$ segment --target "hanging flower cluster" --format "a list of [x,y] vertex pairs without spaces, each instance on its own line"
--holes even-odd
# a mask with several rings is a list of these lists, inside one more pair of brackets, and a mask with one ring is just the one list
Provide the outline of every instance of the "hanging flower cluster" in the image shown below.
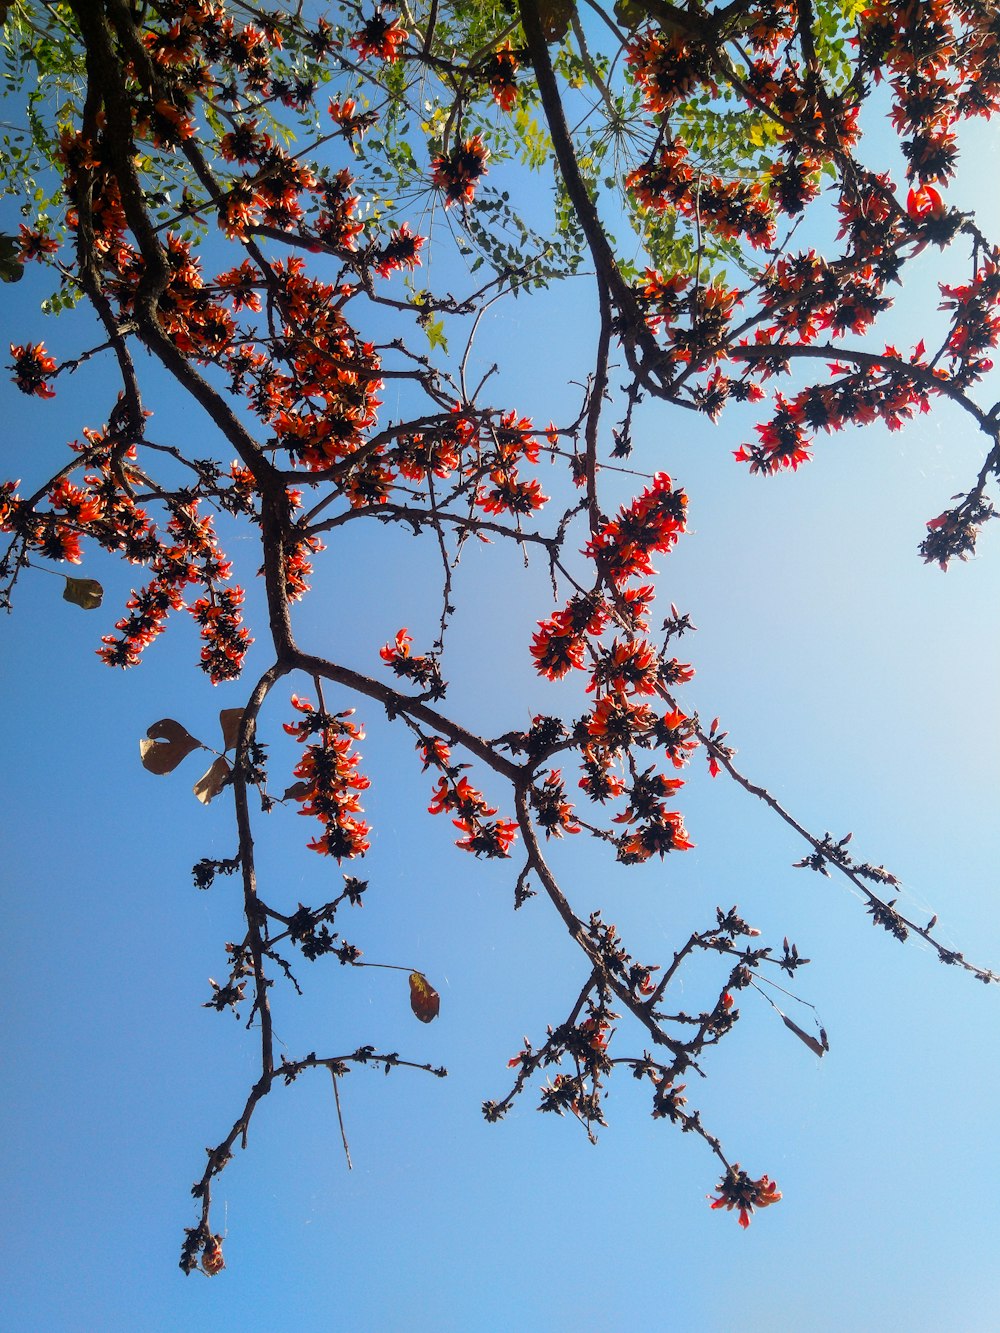
[[459,776],[463,765],[452,764],[449,747],[439,738],[418,742],[425,769],[434,767],[440,774],[428,812],[432,814],[452,813],[454,826],[464,835],[455,842],[459,848],[490,859],[507,858],[517,836],[518,828],[516,821],[494,820],[497,809],[488,805],[481,792],[474,788],[464,775]]
[[351,751],[354,742],[364,738],[364,729],[347,721],[355,710],[334,714],[314,708],[310,701],[293,695],[290,702],[304,717],[298,722],[284,724],[284,730],[307,747],[293,774],[300,781],[289,789],[288,795],[300,803],[299,814],[317,818],[325,829],[321,836],[308,843],[310,849],[341,861],[364,855],[369,849],[369,825],[357,816],[361,811],[359,793],[370,787],[370,779],[356,772],[361,756]]
[[457,203],[470,203],[474,197],[477,183],[485,173],[489,152],[482,140],[479,134],[436,156],[431,163],[432,183],[444,193],[446,209]]
[[539,457],[539,443],[530,420],[511,411],[503,414],[498,425],[492,428],[489,442],[493,448],[487,448],[482,457],[482,464],[489,474],[489,485],[479,488],[475,502],[488,514],[508,513],[525,516],[543,507],[549,498],[541,493],[541,486],[536,478],[524,480],[519,477],[518,465],[523,461],[536,465]]
[[775,240],[775,219],[770,202],[761,183],[738,180],[727,181],[719,176],[705,173],[687,163],[688,149],[680,139],[668,139],[661,147],[657,158],[638,167],[626,177],[626,186],[644,208],[662,212],[671,208],[690,222],[705,226],[726,239],[745,238],[754,249],[769,248]]
[[488,82],[493,99],[504,112],[511,112],[516,101],[518,91],[516,74],[519,64],[509,41],[494,52],[485,64],[484,75]]
[[560,769],[555,769],[548,773],[543,783],[533,785],[530,792],[530,802],[537,822],[544,831],[546,838],[562,837],[563,833],[577,834],[582,829],[573,816],[573,808],[567,799]]
[[717,1187],[719,1193],[711,1204],[712,1209],[738,1210],[739,1225],[745,1229],[750,1225],[751,1216],[755,1209],[769,1206],[783,1198],[774,1182],[766,1175],[756,1180],[751,1179],[735,1162],[727,1171]]
[[[630,827],[618,840],[618,857],[625,865],[691,847],[681,816],[665,804],[683,783],[651,769],[639,774],[631,763],[631,747],[662,744],[674,768],[681,767],[697,744],[690,720],[674,708],[661,717],[647,701],[692,678],[694,669],[657,649],[645,635],[653,586],[632,584],[636,578],[653,574],[651,555],[671,550],[686,526],[686,495],[662,472],[644,492],[597,528],[586,548],[608,590],[608,599],[595,594],[576,594],[562,610],[540,623],[530,648],[538,672],[553,681],[575,670],[589,670],[588,692],[596,696],[592,711],[581,721],[581,786],[596,803],[628,795],[628,806],[614,820]],[[601,641],[611,621],[628,619],[633,629],[627,637]],[[613,765],[628,755],[632,782],[613,771]],[[551,794],[543,810],[563,813]]]

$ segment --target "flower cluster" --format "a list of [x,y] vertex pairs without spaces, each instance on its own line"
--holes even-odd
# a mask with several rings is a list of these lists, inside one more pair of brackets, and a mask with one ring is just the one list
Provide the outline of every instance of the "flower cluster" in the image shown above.
[[[596,695],[592,711],[581,721],[578,736],[582,773],[579,785],[598,804],[628,794],[628,805],[613,821],[630,827],[617,841],[619,860],[628,865],[691,847],[681,816],[664,803],[683,784],[651,769],[637,774],[631,759],[632,746],[662,746],[674,768],[682,767],[697,744],[693,723],[674,707],[661,717],[648,701],[693,677],[692,667],[659,651],[647,637],[647,614],[654,594],[651,584],[634,585],[633,579],[654,573],[650,560],[653,553],[670,551],[686,527],[686,497],[664,472],[654,477],[650,486],[595,530],[585,552],[596,565],[608,595],[577,593],[562,610],[540,623],[530,648],[537,672],[554,681],[576,669],[589,671],[588,693]],[[562,788],[549,778],[541,792],[532,794],[536,815],[547,833],[560,830],[571,815],[562,802]],[[602,639],[611,621],[629,622],[630,634],[606,642]],[[631,786],[613,768],[618,760],[628,753],[632,774]]]
[[[242,621],[243,590],[238,586],[226,587],[232,568],[219,549],[211,516],[199,517],[196,503],[173,504],[165,539],[159,539],[151,527],[146,535],[153,546],[151,579],[143,589],[134,592],[126,605],[129,614],[116,622],[116,635],[103,636],[99,655],[107,665],[126,667],[137,665],[143,650],[163,631],[168,612],[184,607],[183,590],[190,585],[201,585],[206,593],[188,607],[200,629],[203,642],[200,664],[213,683],[238,678],[251,638]],[[144,515],[135,515],[139,522],[144,525]],[[99,527],[91,530],[101,540]]]
[[692,93],[699,84],[705,82],[711,89],[715,86],[710,75],[710,55],[706,50],[679,32],[669,34],[652,28],[637,35],[628,49],[627,59],[647,109],[655,114],[663,114]]
[[17,386],[23,393],[49,399],[54,397],[55,393],[45,379],[57,369],[57,362],[47,354],[43,343],[33,344],[29,343],[25,345],[10,344],[10,349],[13,360],[11,367],[13,371],[13,379]]
[[775,218],[771,203],[762,184],[754,181],[726,180],[719,176],[704,173],[687,164],[688,149],[680,139],[669,139],[661,148],[657,158],[638,167],[627,176],[625,184],[642,207],[659,212],[673,210],[689,222],[705,226],[724,239],[744,239],[755,249],[769,248],[775,240]]
[[325,829],[321,836],[308,843],[310,850],[342,860],[364,855],[369,849],[369,825],[357,817],[361,810],[359,793],[370,787],[370,779],[356,772],[361,756],[352,752],[353,743],[364,738],[364,729],[347,721],[354,709],[333,715],[315,707],[307,700],[292,695],[291,703],[304,717],[298,722],[284,725],[285,731],[307,747],[293,774],[299,780],[287,794],[301,804],[299,814],[318,818]]
[[580,831],[580,826],[573,817],[573,808],[567,799],[559,768],[549,772],[541,785],[533,785],[530,791],[530,801],[537,822],[544,831],[547,838],[562,836],[564,832],[574,834]]
[[350,41],[350,46],[362,58],[374,57],[392,63],[399,59],[402,48],[409,34],[403,27],[399,18],[387,19],[381,5]]
[[954,5],[945,0],[928,0],[924,3],[889,4],[886,0],[874,0],[864,8],[860,30],[860,59],[863,68],[888,77],[893,93],[893,124],[900,134],[910,177],[923,183],[944,181],[953,176],[959,152],[954,128],[957,121],[968,116],[989,116],[1000,107],[1000,59],[994,17],[988,8],[975,5]]
[[446,209],[457,203],[470,203],[474,197],[477,183],[485,173],[489,152],[479,134],[436,156],[431,163],[433,185],[444,192]]
[[434,655],[412,656],[410,649],[412,637],[403,627],[397,633],[393,643],[384,645],[379,656],[390,666],[397,676],[413,681],[433,700],[444,698],[446,684],[442,679],[438,662]]
[[663,797],[671,797],[683,784],[683,780],[666,777],[650,768],[643,773],[636,775],[631,785],[625,789],[629,804],[623,813],[615,817],[615,822],[638,826],[626,834],[618,845],[618,859],[626,864],[642,862],[654,854],[662,857],[670,851],[691,849],[694,845],[688,838],[681,815],[667,808]]
[[19,256],[22,261],[41,260],[59,250],[59,242],[48,235],[43,230],[29,227],[24,224],[20,224],[19,231]]
[[246,652],[252,641],[249,631],[242,624],[243,589],[239,587],[218,589],[211,597],[198,599],[190,606],[190,612],[200,628],[204,644],[201,651],[201,667],[209,676],[213,684],[239,677]]
[[536,465],[539,455],[539,445],[531,421],[524,417],[519,418],[514,410],[502,415],[500,423],[491,430],[493,448],[483,453],[482,466],[489,471],[489,485],[481,487],[475,501],[487,514],[501,514],[507,512],[519,516],[525,516],[543,507],[549,498],[542,494],[540,484],[535,477],[525,481],[519,477],[518,464],[523,460]]
[[755,1208],[764,1208],[780,1200],[782,1196],[771,1179],[766,1175],[757,1180],[751,1178],[734,1163],[717,1186],[719,1193],[710,1204],[713,1209],[737,1210],[739,1217],[739,1225],[745,1229],[750,1225],[751,1216]]
[[459,775],[462,766],[452,764],[448,746],[438,738],[419,742],[424,768],[433,767],[441,773],[428,812],[435,815],[447,812],[453,814],[453,824],[464,835],[455,842],[459,848],[490,859],[506,858],[518,832],[517,821],[493,820],[498,810],[488,805],[481,792],[472,786],[466,777]]
[[655,573],[649,559],[652,554],[669,552],[685,529],[687,498],[683,491],[673,488],[669,474],[657,473],[651,484],[639,497],[620,509],[617,518],[602,525],[587,546],[587,552],[606,572],[609,579],[618,585],[637,575],[646,575]]
[[389,241],[376,249],[373,262],[374,271],[382,277],[387,277],[394,271],[405,268],[411,271],[420,265],[419,252],[424,243],[424,238],[411,232],[405,222],[398,229],[391,232]]
[[497,49],[487,61],[484,71],[493,99],[503,111],[510,112],[513,108],[518,93],[516,73],[519,64],[509,41]]

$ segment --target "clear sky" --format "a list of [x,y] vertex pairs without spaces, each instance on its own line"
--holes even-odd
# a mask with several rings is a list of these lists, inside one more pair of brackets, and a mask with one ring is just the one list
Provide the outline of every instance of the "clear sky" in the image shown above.
[[[923,1330],[996,1328],[994,1156],[1000,1087],[996,1055],[999,994],[873,928],[860,903],[833,881],[790,867],[806,850],[761,806],[696,765],[681,802],[697,850],[623,872],[591,842],[568,838],[552,855],[579,912],[600,906],[642,957],[666,958],[692,927],[734,902],[773,944],[787,934],[813,962],[798,979],[829,1033],[831,1052],[819,1062],[751,992],[737,1031],[706,1064],[710,1077],[698,1091],[705,1119],[747,1171],[774,1175],[785,1197],[744,1232],[706,1203],[719,1172],[702,1144],[649,1117],[648,1097],[626,1076],[612,1083],[607,1130],[594,1148],[574,1121],[535,1114],[529,1094],[501,1125],[484,1124],[479,1103],[508,1091],[507,1060],[564,1014],[582,965],[541,898],[511,913],[515,862],[480,865],[454,847],[447,823],[424,815],[430,791],[408,743],[368,709],[366,808],[376,833],[359,873],[372,883],[364,908],[342,926],[368,959],[422,968],[442,993],[441,1018],[426,1028],[409,1014],[403,974],[301,964],[305,998],[275,986],[275,1031],[289,1054],[350,1052],[363,1042],[449,1067],[449,1079],[357,1069],[343,1081],[342,1104],[355,1170],[347,1171],[329,1081],[315,1074],[269,1096],[215,1191],[214,1224],[227,1226],[227,1271],[212,1282],[176,1269],[182,1229],[197,1220],[188,1190],[256,1078],[257,1035],[201,1006],[243,919],[232,880],[199,894],[189,881],[192,863],[235,850],[227,796],[204,810],[190,795],[198,759],[159,779],[139,767],[138,738],[166,715],[212,742],[218,709],[244,703],[246,684],[213,687],[195,668],[197,630],[178,622],[137,671],[112,673],[94,656],[137,575],[96,554],[79,571],[105,584],[105,608],[89,615],[63,602],[51,576],[26,578],[3,630],[6,1087],[3,1138],[7,1276],[0,1321],[10,1331],[205,1333],[225,1328],[457,1333],[527,1330]],[[983,449],[970,424],[945,408],[892,436],[879,427],[819,440],[814,461],[794,476],[754,479],[731,458],[754,418],[729,415],[716,428],[655,406],[642,414],[635,465],[670,472],[691,495],[691,532],[661,565],[660,589],[700,626],[688,652],[698,671],[684,702],[727,725],[743,766],[816,831],[853,832],[857,853],[899,875],[906,910],[939,914],[944,937],[980,962],[1000,968],[998,793],[1000,544],[988,527],[977,559],[944,575],[915,556],[924,525],[976,472]],[[522,569],[518,553],[470,543],[457,576],[458,613],[446,663],[452,712],[495,734],[573,703],[530,669],[529,634],[551,607],[544,568]],[[438,573],[433,543],[354,523],[330,548],[295,625],[302,641],[374,672],[379,648],[404,624],[426,645],[436,629]],[[507,402],[541,423],[571,411],[593,332],[588,278],[549,297],[497,306],[475,346],[483,369],[500,356]],[[64,441],[105,420],[111,380],[94,365],[44,404],[5,390],[4,474],[37,483],[58,462]],[[335,865],[306,851],[295,815],[281,810],[259,834],[260,873],[278,902],[321,902],[340,877]],[[87,335],[82,314],[45,322],[36,310],[46,284],[34,275],[2,292],[12,337],[71,355]],[[924,253],[884,336],[913,343],[934,322],[935,285],[951,261]],[[989,131],[972,135],[955,201],[998,216]],[[210,437],[205,422],[152,373],[147,384],[158,439]],[[275,765],[294,763],[282,694],[266,712]],[[256,553],[231,547],[251,582]]]

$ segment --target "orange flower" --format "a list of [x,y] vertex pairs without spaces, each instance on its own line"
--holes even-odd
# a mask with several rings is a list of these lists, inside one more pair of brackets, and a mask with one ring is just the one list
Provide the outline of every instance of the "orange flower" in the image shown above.
[[10,350],[14,360],[11,368],[14,372],[14,381],[22,392],[48,399],[54,397],[55,393],[45,381],[45,376],[57,370],[57,362],[46,354],[44,343],[22,345],[10,344]]
[[449,208],[455,203],[467,203],[473,199],[477,180],[485,174],[489,153],[480,136],[477,135],[432,160],[432,183],[445,192],[445,207]]
[[734,1163],[717,1186],[719,1194],[711,1203],[712,1209],[738,1210],[740,1226],[745,1229],[750,1225],[751,1216],[755,1208],[767,1207],[781,1199],[782,1195],[772,1180],[766,1174],[758,1180],[752,1179]]
[[380,6],[374,14],[352,38],[349,45],[363,59],[372,55],[393,64],[400,57],[400,50],[409,35],[402,27],[399,18],[387,20]]
[[491,56],[486,65],[486,74],[494,100],[503,111],[510,112],[517,98],[517,87],[516,72],[518,68],[518,62],[508,41]]

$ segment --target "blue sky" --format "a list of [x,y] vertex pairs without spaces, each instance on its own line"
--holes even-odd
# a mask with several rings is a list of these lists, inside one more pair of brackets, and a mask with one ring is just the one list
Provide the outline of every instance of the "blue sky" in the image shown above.
[[[55,578],[25,578],[4,633],[6,879],[3,985],[8,1016],[4,1245],[10,1274],[0,1310],[9,1330],[340,1330],[490,1333],[501,1330],[768,1330],[995,1329],[996,992],[873,929],[860,903],[836,883],[791,867],[805,849],[758,804],[696,766],[682,797],[696,851],[623,872],[591,842],[568,838],[551,857],[579,912],[602,906],[640,956],[665,960],[690,929],[733,902],[776,945],[786,933],[812,961],[797,989],[818,1008],[832,1046],[822,1063],[796,1042],[758,995],[746,996],[738,1030],[706,1064],[710,1077],[698,1090],[706,1121],[751,1174],[771,1173],[785,1197],[744,1232],[706,1204],[719,1173],[703,1145],[650,1118],[647,1099],[628,1077],[612,1086],[606,1131],[595,1149],[575,1122],[535,1114],[530,1094],[501,1125],[485,1125],[479,1103],[507,1092],[509,1057],[563,1016],[583,977],[568,940],[541,899],[510,911],[516,863],[480,865],[453,847],[450,824],[424,815],[430,790],[407,739],[367,709],[365,808],[377,833],[359,872],[372,883],[365,907],[342,926],[368,959],[423,968],[442,994],[441,1019],[425,1028],[410,1015],[402,973],[302,964],[305,998],[276,987],[275,1032],[290,1054],[348,1052],[363,1042],[449,1067],[449,1079],[357,1069],[343,1081],[342,1102],[355,1170],[347,1172],[329,1082],[318,1073],[268,1097],[216,1191],[214,1225],[226,1227],[227,1272],[211,1282],[175,1268],[183,1227],[197,1220],[187,1191],[255,1079],[256,1034],[200,1006],[242,919],[231,880],[198,894],[189,866],[235,850],[227,797],[204,809],[190,795],[198,758],[160,779],[139,767],[137,740],[157,717],[172,716],[211,743],[219,709],[244,702],[247,685],[212,686],[195,668],[197,631],[180,619],[132,673],[112,673],[93,655],[137,574],[89,554],[80,572],[105,584],[105,608],[88,615],[63,602]],[[923,526],[976,472],[982,448],[970,424],[944,408],[895,436],[876,428],[823,439],[798,475],[755,479],[731,459],[754,417],[726,416],[717,427],[653,406],[641,415],[636,466],[670,471],[691,495],[691,531],[660,565],[661,600],[690,611],[699,630],[688,651],[699,672],[683,699],[728,726],[742,765],[816,831],[854,832],[857,851],[903,879],[903,908],[940,914],[942,935],[978,961],[999,966],[997,793],[1000,552],[988,528],[977,559],[944,575],[915,557]],[[518,552],[469,543],[456,577],[457,614],[445,666],[452,712],[495,735],[543,709],[572,713],[572,695],[534,675],[526,648],[535,622],[552,610],[544,568],[523,569]],[[426,645],[437,624],[435,549],[378,525],[351,524],[332,543],[295,624],[302,642],[375,672],[378,648],[404,624]],[[588,278],[547,297],[495,307],[476,342],[478,363],[504,362],[499,399],[542,422],[571,412],[592,329]],[[94,365],[43,404],[6,391],[6,475],[37,481],[57,465],[65,441],[106,416],[111,381]],[[322,902],[340,873],[304,848],[302,822],[281,810],[259,834],[260,876],[277,903]],[[15,341],[44,339],[59,357],[79,348],[83,316],[45,322],[35,312],[46,285],[34,276],[3,292]],[[925,251],[884,336],[915,342],[949,260]],[[211,437],[196,411],[150,373],[157,438]],[[985,131],[971,139],[961,198],[997,216]],[[283,690],[265,712],[276,767],[294,763]],[[251,584],[257,554],[237,540],[230,549]]]

